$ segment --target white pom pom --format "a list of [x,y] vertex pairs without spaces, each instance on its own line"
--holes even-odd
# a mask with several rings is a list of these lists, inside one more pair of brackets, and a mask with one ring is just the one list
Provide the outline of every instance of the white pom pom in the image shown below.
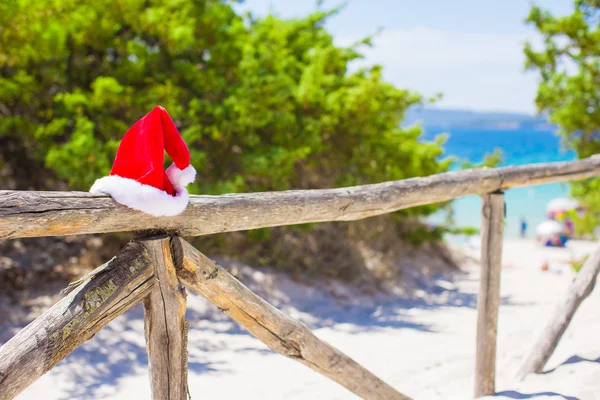
[[173,163],[166,171],[168,177],[173,186],[181,188],[186,186],[194,181],[196,176],[196,171],[191,164],[183,170],[180,169]]

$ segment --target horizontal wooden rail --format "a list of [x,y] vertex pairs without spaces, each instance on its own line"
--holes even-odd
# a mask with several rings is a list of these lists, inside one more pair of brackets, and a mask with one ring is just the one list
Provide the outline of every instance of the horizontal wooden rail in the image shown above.
[[448,201],[469,194],[482,194],[513,187],[582,179],[600,175],[600,155],[576,161],[536,164],[513,167],[456,171],[425,177],[335,189],[301,190],[260,193],[232,194],[217,196],[191,196],[190,204],[184,213],[174,217],[153,217],[118,204],[108,196],[79,192],[54,192],[0,191],[0,238],[34,237],[160,229],[186,236],[195,236],[216,233],[313,222],[338,221],[351,221],[426,204]]

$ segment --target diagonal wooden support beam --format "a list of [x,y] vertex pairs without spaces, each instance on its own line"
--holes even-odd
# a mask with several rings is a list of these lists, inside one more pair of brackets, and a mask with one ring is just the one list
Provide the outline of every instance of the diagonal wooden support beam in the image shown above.
[[558,302],[555,309],[534,345],[516,375],[516,379],[523,380],[529,373],[541,373],[544,367],[556,348],[560,340],[567,329],[579,306],[592,292],[595,286],[598,274],[600,273],[600,243],[588,258],[570,285],[564,298]]
[[372,400],[403,400],[410,399],[381,380],[352,359],[334,347],[316,337],[307,326],[285,315],[276,308],[257,295],[219,266],[202,254],[181,238],[175,236],[172,240],[172,247],[176,262],[177,274],[183,283],[209,300],[225,313],[243,326],[274,351],[300,362],[321,374],[335,381],[362,398]]
[[149,251],[141,242],[130,242],[117,256],[88,275],[76,285],[70,286],[70,293],[18,333],[0,348],[0,400],[12,399],[83,343],[92,337],[112,320],[133,306],[147,295],[154,284],[152,263]]

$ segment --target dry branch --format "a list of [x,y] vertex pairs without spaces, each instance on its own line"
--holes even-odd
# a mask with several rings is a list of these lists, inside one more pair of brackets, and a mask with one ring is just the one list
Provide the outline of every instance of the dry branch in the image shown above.
[[110,321],[134,305],[148,294],[153,284],[153,271],[148,251],[143,245],[137,242],[131,242],[114,258],[106,264],[98,268],[76,287],[65,297],[22,330],[0,348],[0,400],[12,399],[79,346],[94,335]]
[[287,316],[251,291],[222,268],[195,249],[181,238],[172,238],[172,245],[175,256],[178,275],[182,282],[198,293],[205,297],[220,309],[251,332],[255,336],[276,352],[300,362],[340,384],[364,399],[377,400],[404,400],[409,399],[378,378],[342,352],[316,337],[305,325]]
[[152,400],[185,400],[187,392],[187,360],[186,337],[187,333],[185,317],[186,305],[185,288],[179,283],[171,255],[169,237],[158,240],[147,241],[143,243],[148,249],[152,257],[156,282],[148,297],[144,298],[144,320],[146,341],[149,358],[149,367],[152,392]]
[[551,317],[518,372],[516,378],[521,381],[526,375],[532,373],[541,373],[545,365],[557,346],[579,306],[591,293],[595,285],[597,277],[600,272],[600,246],[598,246],[586,261],[581,269],[578,273],[569,287],[565,298],[558,303]]
[[168,230],[184,236],[195,236],[215,233],[312,222],[356,220],[421,205],[446,201],[469,194],[484,194],[512,187],[589,178],[600,174],[600,157],[595,157],[569,162],[535,164],[524,166],[449,172],[427,177],[336,189],[306,190],[260,193],[236,194],[217,196],[191,196],[190,205],[183,214],[173,217],[152,217],[118,204],[109,197],[81,192],[38,192],[0,191],[0,238],[52,236],[158,229]]
[[484,195],[482,199],[482,223],[481,269],[480,286],[478,298],[478,311],[475,378],[475,398],[493,394],[495,390],[496,347],[497,341],[498,313],[500,302],[500,280],[505,202],[503,192]]

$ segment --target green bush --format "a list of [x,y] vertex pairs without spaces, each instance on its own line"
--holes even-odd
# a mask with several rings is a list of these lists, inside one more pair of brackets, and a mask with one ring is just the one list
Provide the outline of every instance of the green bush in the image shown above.
[[[383,80],[381,66],[373,66],[350,72],[350,64],[361,57],[360,48],[370,45],[368,38],[351,47],[337,47],[323,25],[335,11],[317,11],[304,18],[286,20],[271,16],[261,19],[236,14],[229,1],[207,0],[98,0],[90,3],[74,0],[14,0],[0,4],[0,142],[17,141],[25,154],[17,159],[2,153],[0,159],[18,168],[19,164],[41,160],[60,180],[67,181],[72,188],[87,189],[95,179],[108,173],[119,142],[128,127],[159,103],[168,109],[189,146],[199,176],[191,192],[216,194],[230,192],[330,187],[375,182],[437,173],[447,170],[451,161],[440,161],[442,138],[432,143],[420,143],[421,127],[400,128],[400,123],[407,108],[424,100],[418,94],[399,89]],[[427,213],[436,209],[433,205],[405,213]]]
[[[577,152],[580,158],[587,157],[600,153],[600,0],[573,0],[573,14],[564,16],[556,16],[537,6],[532,7],[526,22],[534,26],[543,38],[543,47],[536,47],[529,43],[525,45],[526,67],[539,73],[540,83],[537,93],[536,101],[539,111],[548,113],[550,120],[558,125],[565,144]],[[586,213],[585,221],[578,222],[579,234],[591,232],[600,222],[600,178],[595,178],[571,183],[571,191],[591,212]]]

